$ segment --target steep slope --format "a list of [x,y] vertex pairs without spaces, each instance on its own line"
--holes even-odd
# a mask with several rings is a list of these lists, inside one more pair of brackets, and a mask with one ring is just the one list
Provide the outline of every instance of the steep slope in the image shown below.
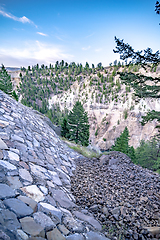
[[[83,209],[75,204],[75,199],[71,192],[71,185],[70,180],[73,171],[76,167],[74,160],[82,157],[70,149],[63,143],[48,124],[43,120],[44,116],[37,113],[17,102],[0,91],[0,238],[9,240],[18,239],[57,239],[61,240],[68,239],[84,239],[86,235],[91,240],[94,232],[100,232],[102,227],[98,221],[89,213],[84,214],[83,217],[76,217],[75,212],[82,214]],[[98,233],[99,239],[107,239]]]

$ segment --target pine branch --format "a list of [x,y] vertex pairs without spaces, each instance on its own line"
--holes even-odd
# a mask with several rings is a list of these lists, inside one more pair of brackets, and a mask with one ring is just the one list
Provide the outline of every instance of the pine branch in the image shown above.
[[124,43],[122,38],[122,40],[118,39],[115,35],[115,41],[117,45],[116,47],[116,51],[114,48],[113,51],[115,53],[119,53],[120,55],[120,59],[124,60],[131,59],[129,63],[140,64],[145,68],[145,66],[150,66],[151,64],[158,65],[158,64],[160,61],[160,55],[159,51],[152,53],[152,49],[150,48],[145,49],[147,50],[135,51],[128,43]]
[[[135,95],[140,98],[144,98],[142,97],[149,98],[160,98],[160,85],[157,83],[160,83],[160,78],[154,78],[146,76],[140,74],[128,73],[127,72],[123,73],[119,72],[121,81],[126,84],[131,86],[135,91]],[[147,82],[149,82],[152,84],[147,84]]]

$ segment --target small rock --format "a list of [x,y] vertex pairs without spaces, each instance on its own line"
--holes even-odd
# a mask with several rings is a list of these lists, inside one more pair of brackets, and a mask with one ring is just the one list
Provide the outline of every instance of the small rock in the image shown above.
[[24,196],[18,196],[18,200],[19,199],[23,202],[30,206],[33,210],[34,212],[37,211],[37,202],[34,200],[28,197]]
[[83,223],[82,225],[82,221],[78,220],[76,220],[71,216],[73,215],[69,215],[65,217],[63,221],[64,224],[70,229],[72,229],[72,231],[77,232],[83,232],[84,228]]
[[8,126],[9,124],[9,122],[1,120],[0,121],[0,127],[2,127],[3,128]]
[[145,229],[147,229],[149,233],[151,233],[153,235],[160,234],[160,227],[145,227]]
[[37,212],[33,214],[33,215],[35,221],[36,222],[42,226],[46,231],[49,231],[53,229],[53,227],[57,227],[56,226],[53,221],[52,221],[50,217],[49,217],[45,214],[42,212]]
[[109,239],[103,236],[98,233],[90,231],[90,233],[89,231],[86,235],[86,239],[89,240],[109,240]]
[[60,232],[56,227],[55,229],[49,232],[47,232],[47,239],[50,240],[65,240],[66,239]]
[[8,155],[9,159],[15,161],[19,161],[19,155],[11,151],[8,151]]
[[24,139],[20,137],[17,135],[11,135],[11,138],[12,140],[24,143]]
[[7,179],[9,183],[9,186],[13,189],[18,189],[24,186],[22,184],[20,181],[18,176],[7,176]]
[[12,164],[6,161],[2,160],[0,160],[0,165],[9,170],[16,170],[17,168]]
[[3,226],[10,231],[14,231],[18,229],[16,228],[20,228],[20,224],[17,218],[16,214],[11,211],[10,211],[7,209],[2,209],[0,212],[0,225]]
[[28,235],[23,231],[20,229],[18,229],[17,232],[19,236],[20,236],[22,240],[27,240],[28,239]]
[[140,198],[140,202],[147,202],[148,201],[148,197],[145,197],[141,196]]
[[99,222],[92,217],[89,216],[77,211],[72,212],[74,213],[76,217],[82,219],[80,220],[86,221],[90,224],[95,228],[100,231],[101,231],[102,228]]
[[15,198],[11,198],[3,201],[6,206],[10,208],[10,210],[14,212],[19,218],[22,217],[30,215],[33,213],[33,210],[23,202],[20,200]]
[[44,195],[39,189],[36,185],[32,185],[25,187],[24,187],[20,189],[28,195],[26,196],[28,196],[34,200],[38,202],[43,201],[45,197],[44,196]]
[[29,217],[24,217],[26,218],[22,218],[21,217],[20,222],[22,226],[23,231],[32,236],[37,236],[41,234],[41,233],[44,229],[41,225],[36,223],[33,218]]
[[5,142],[0,138],[0,149],[5,149],[3,150],[7,149],[8,149],[8,148]]
[[105,215],[107,219],[109,215],[109,214],[108,210],[105,206],[102,208],[102,211]]
[[41,211],[48,214],[49,213],[53,215],[59,222],[61,222],[62,214],[61,210],[59,210],[59,209],[55,207],[50,204],[42,202],[41,201],[38,205],[39,212],[40,211]]
[[94,205],[90,207],[90,210],[94,212],[97,212],[99,208],[99,206],[98,205]]
[[53,183],[54,183],[59,186],[62,186],[62,183],[58,176],[58,174],[56,172],[52,171],[48,170],[50,171],[48,171],[52,179]]
[[19,173],[20,177],[26,181],[28,181],[32,183],[33,181],[33,180],[29,172],[25,169],[21,169],[23,168],[19,169]]
[[61,232],[65,235],[68,235],[70,231],[63,225],[59,224],[58,227]]
[[66,240],[84,240],[84,237],[81,235],[77,233],[74,234],[66,237]]
[[0,182],[0,199],[9,198],[10,197],[14,197],[15,195],[15,193],[12,188],[5,184],[1,184]]

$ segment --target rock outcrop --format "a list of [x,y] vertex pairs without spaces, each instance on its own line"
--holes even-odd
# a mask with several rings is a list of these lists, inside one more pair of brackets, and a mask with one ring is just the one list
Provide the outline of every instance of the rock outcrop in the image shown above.
[[107,238],[101,234],[102,226],[94,217],[91,213],[87,212],[84,213],[82,208],[75,203],[75,198],[71,192],[71,176],[76,168],[75,159],[81,158],[81,156],[66,146],[59,138],[51,127],[43,119],[40,115],[19,103],[0,91],[0,239],[11,240],[17,240],[35,239],[62,240],[66,239],[71,240],[98,239],[102,240]]
[[[155,128],[158,124],[156,120],[149,122],[144,126],[141,125],[142,118],[147,112],[152,110],[159,111],[160,107],[160,99],[139,99],[139,101],[135,101],[134,96],[134,92],[132,89],[126,96],[126,86],[123,84],[120,91],[117,95],[117,99],[112,99],[109,93],[107,96],[111,98],[109,102],[102,101],[97,103],[96,101],[95,92],[96,87],[90,86],[90,79],[91,78],[87,77],[84,79],[85,89],[81,89],[81,83],[79,84],[77,80],[72,86],[71,84],[71,89],[65,92],[55,95],[51,95],[49,102],[50,108],[54,104],[58,103],[61,109],[67,108],[68,110],[72,110],[74,103],[79,99],[83,104],[83,106],[89,117],[90,131],[90,140],[91,144],[97,147],[102,150],[106,150],[109,149],[124,130],[125,127],[127,126],[130,136],[129,145],[135,148],[139,146],[141,140],[150,141],[158,132],[157,128]],[[114,80],[114,84],[116,84],[116,80],[120,79],[117,74]],[[155,74],[150,74],[155,77],[159,77],[160,73]],[[95,75],[89,77],[95,78],[97,76]],[[103,74],[104,77],[107,77],[107,74]],[[99,94],[97,91],[97,96]]]

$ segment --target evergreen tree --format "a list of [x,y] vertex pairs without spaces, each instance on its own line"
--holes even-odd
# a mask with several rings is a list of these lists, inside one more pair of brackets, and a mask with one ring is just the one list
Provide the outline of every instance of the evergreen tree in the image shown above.
[[135,153],[134,148],[129,146],[128,141],[129,143],[129,132],[127,127],[126,126],[124,130],[121,134],[120,137],[117,138],[114,145],[111,148],[112,151],[119,151],[126,154],[127,155],[133,160],[135,160]]
[[83,107],[81,103],[82,102],[77,101],[74,106],[71,112],[69,113],[68,118],[69,134],[69,138],[70,140],[74,140],[77,143],[79,143],[83,145],[83,146],[87,146],[89,143],[89,126],[87,113],[85,112]]
[[8,74],[3,64],[2,63],[2,67],[0,71],[0,89],[7,94],[12,95],[12,91],[13,89],[11,80],[11,76],[9,75]]
[[140,164],[143,167],[148,168],[152,170],[158,170],[160,173],[160,143],[155,139],[157,138],[154,138],[150,141],[144,142],[146,141],[142,140],[139,147],[135,150],[136,156],[136,160],[134,161],[136,164]]
[[111,150],[118,151],[122,152],[126,154],[128,153],[128,149],[129,145],[128,146],[129,136],[129,132],[127,127],[126,126],[124,130],[121,134],[120,137],[117,138],[115,142],[114,146],[112,146]]
[[[120,76],[122,82],[131,86],[132,86],[135,91],[135,95],[139,98],[150,98],[159,99],[160,97],[160,78],[154,78],[145,76],[141,74],[136,74],[128,72],[122,72],[121,71]],[[130,63],[128,64],[136,64],[136,65],[140,64],[140,66],[144,67],[144,68],[153,66],[156,67],[160,62],[160,55],[159,51],[152,53],[152,49],[148,48],[146,50],[142,51],[134,51],[134,50],[130,45],[125,43],[121,40],[116,37],[115,36],[115,41],[117,45],[116,50],[112,50],[116,53],[120,53],[120,58],[123,60],[131,59]],[[149,121],[151,121],[155,119],[157,119],[160,124],[160,111],[155,111],[153,110],[148,112],[146,116],[143,116],[143,118],[142,125],[143,125]],[[156,127],[158,127],[160,132],[160,125]]]
[[[135,51],[130,45],[125,43],[121,40],[116,37],[115,36],[115,41],[117,45],[116,50],[112,50],[116,53],[119,53],[121,59],[126,61],[126,63],[128,59],[130,60],[129,64],[132,64],[139,65],[145,68],[147,66],[153,69],[154,66],[155,70],[157,66],[160,62],[160,55],[159,51],[152,53],[152,49],[150,48],[145,49],[147,50]],[[159,99],[160,97],[160,78],[157,78],[147,77],[143,75],[130,73],[126,72],[125,73],[121,72],[123,73],[119,73],[121,79],[123,83],[129,84],[133,87],[137,96],[137,97],[142,98],[150,97],[151,98],[155,98]],[[153,110],[148,112],[146,116],[143,116],[143,118],[142,125],[146,124],[149,121],[151,121],[155,119],[160,123],[160,111],[157,111]],[[160,15],[160,4],[158,0],[155,5],[155,12]],[[160,124],[156,127],[159,128],[159,138],[160,136]],[[148,85],[148,81],[152,83]]]
[[67,119],[68,118],[64,117],[61,125],[62,130],[61,131],[61,136],[67,138],[69,137],[69,128],[68,124]]

